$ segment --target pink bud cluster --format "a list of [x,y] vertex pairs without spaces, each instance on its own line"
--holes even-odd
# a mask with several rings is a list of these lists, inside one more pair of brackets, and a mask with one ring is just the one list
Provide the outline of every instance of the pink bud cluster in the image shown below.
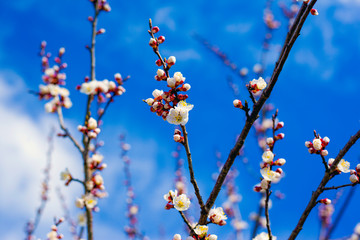
[[275,20],[274,17],[274,16],[270,9],[266,9],[264,13],[264,21],[267,27],[272,30],[275,29],[279,28],[281,24],[280,22]]
[[357,165],[355,170],[350,170],[350,178],[349,178],[351,182],[355,184],[355,183],[359,183],[360,175],[360,164]]
[[[97,9],[100,11],[110,12],[111,10],[111,8],[108,2],[106,1],[108,0],[101,0],[97,2],[99,3],[98,4]],[[95,0],[89,0],[90,2],[95,3]]]
[[[160,37],[155,37],[150,38],[149,44],[154,50],[158,48],[158,46],[164,42],[165,41],[165,37],[163,36],[158,36]],[[160,29],[159,28],[158,26],[155,26],[150,30],[154,37],[154,33],[155,34],[158,33]]]
[[60,218],[60,219],[56,221],[55,226],[54,224],[51,228],[51,230],[47,235],[47,240],[55,240],[62,239],[65,237],[62,234],[58,233],[58,225],[62,223],[64,220],[64,218]]
[[[169,69],[176,63],[176,59],[173,55],[166,60],[160,58],[156,61],[156,65],[160,66],[162,65],[164,69],[158,69],[155,78],[158,81],[167,81],[167,85],[170,89],[166,91],[155,89],[152,94],[154,98],[149,98],[144,100],[150,107],[150,111],[155,113],[160,116],[165,120],[173,124],[180,125],[178,124],[184,125],[188,122],[188,113],[192,108],[193,106],[184,102],[189,96],[180,92],[187,92],[191,88],[190,84],[184,84],[185,78],[180,72],[175,72],[172,78],[169,75]],[[165,38],[160,36],[159,38],[151,38],[150,42],[150,46],[152,46],[155,52],[158,52],[158,47],[159,43],[162,43]],[[160,30],[156,25],[149,30],[149,34],[152,36]],[[181,135],[179,139],[179,137],[174,135],[174,141],[181,141]]]
[[315,137],[312,142],[308,141],[305,142],[305,146],[307,147],[310,154],[319,154],[322,156],[326,156],[328,155],[328,151],[324,148],[329,144],[330,140],[328,137],[321,138],[320,136],[316,137]]
[[79,125],[78,127],[78,131],[79,131],[86,135],[90,138],[96,138],[97,136],[100,132],[101,131],[99,127],[98,129],[98,124],[96,120],[93,118],[89,118],[87,122],[86,126],[83,126]]
[[39,85],[39,92],[34,93],[39,96],[40,99],[51,100],[45,104],[45,110],[48,112],[55,112],[60,107],[70,108],[73,105],[69,97],[70,93],[67,89],[61,86],[65,85],[66,74],[61,71],[66,68],[67,64],[62,62],[62,57],[65,52],[64,47],[59,49],[58,56],[54,58],[55,65],[51,67],[49,61],[51,54],[45,51],[46,46],[46,42],[44,40],[41,44],[41,48],[40,55],[42,58],[42,67],[43,77],[42,75],[43,82],[47,85]]

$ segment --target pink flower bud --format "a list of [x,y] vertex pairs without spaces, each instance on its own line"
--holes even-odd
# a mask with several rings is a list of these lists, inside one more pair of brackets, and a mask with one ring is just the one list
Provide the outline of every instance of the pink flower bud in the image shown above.
[[279,129],[284,127],[284,122],[279,122],[276,127],[276,129]]
[[359,177],[356,175],[354,174],[350,176],[349,180],[353,183],[358,183],[359,181]]
[[105,32],[105,30],[106,29],[102,28],[98,30],[96,34],[99,35],[100,34],[104,34]]
[[158,41],[160,44],[164,42],[165,41],[165,37],[163,36],[159,36],[158,39]]
[[331,200],[327,198],[319,200],[319,202],[326,205],[331,204]]
[[266,143],[267,145],[272,146],[274,142],[274,139],[271,137],[270,137],[266,139]]
[[149,45],[154,48],[157,47],[157,42],[154,38],[150,38]]
[[158,32],[160,31],[158,30],[160,30],[158,26],[154,26],[152,29],[152,33],[154,33],[154,34]]
[[160,59],[157,59],[159,60],[155,60],[157,61],[155,62],[157,66],[162,66],[162,63]]
[[359,163],[356,167],[356,171],[359,172],[360,172],[360,165]]
[[282,139],[286,136],[285,135],[284,133],[280,133],[276,135],[276,138],[278,139]]
[[331,140],[327,137],[325,137],[322,139],[324,144],[326,145],[324,146],[328,145],[328,144],[330,141]]
[[312,143],[310,141],[306,141],[305,144],[306,148],[307,146],[308,148],[312,146]]
[[279,159],[274,162],[274,165],[281,166],[283,166],[286,162],[286,160],[282,158]]
[[280,168],[278,168],[275,172],[279,173],[281,176],[283,174],[283,170]]
[[236,99],[233,101],[233,103],[234,107],[242,109],[240,108],[243,108],[242,102],[240,100]]
[[310,10],[311,14],[317,16],[315,15],[319,15],[318,11],[316,9],[312,9]]
[[181,138],[182,137],[178,134],[174,134],[174,136],[173,137],[175,142],[179,142]]
[[166,63],[167,61],[168,66],[173,66],[176,62],[176,58],[174,56],[171,56],[167,59]]
[[93,20],[94,20],[92,16],[89,16],[88,19],[88,21],[93,22]]
[[322,155],[320,156],[327,156],[328,155],[328,151],[326,150],[321,150],[320,154]]

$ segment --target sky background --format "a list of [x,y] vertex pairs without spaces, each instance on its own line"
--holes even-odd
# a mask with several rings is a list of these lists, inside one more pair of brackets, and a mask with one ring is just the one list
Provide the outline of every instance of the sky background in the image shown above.
[[[214,2],[204,1],[109,1],[113,11],[100,15],[98,26],[106,29],[106,33],[97,38],[97,80],[111,79],[118,71],[124,76],[131,75],[131,79],[125,83],[126,93],[115,101],[105,116],[101,137],[106,143],[101,151],[109,167],[103,173],[109,197],[99,201],[100,213],[95,213],[95,239],[126,239],[122,228],[127,224],[123,167],[121,160],[118,136],[124,132],[132,148],[129,153],[137,201],[140,207],[139,220],[141,229],[153,239],[161,239],[159,232],[163,231],[166,240],[176,233],[184,233],[180,218],[176,211],[165,211],[163,196],[173,185],[175,163],[170,153],[177,147],[172,140],[174,127],[152,113],[142,99],[150,98],[153,89],[166,89],[165,85],[154,80],[157,68],[155,64],[156,57],[148,44],[148,19],[152,18],[166,39],[160,50],[164,57],[175,55],[177,62],[171,71],[181,71],[191,86],[188,102],[195,105],[187,125],[195,172],[203,196],[207,198],[213,186],[212,173],[216,171],[215,150],[219,150],[225,158],[234,144],[234,139],[243,127],[244,114],[232,106],[233,96],[225,80],[230,76],[236,83],[244,85],[216,56],[192,37],[196,32],[221,49],[237,66],[251,69],[260,59],[262,42],[266,29],[262,20],[265,1],[243,1],[227,0]],[[42,101],[27,93],[29,89],[36,90],[41,82],[39,47],[42,40],[48,41],[48,51],[56,53],[61,46],[67,48],[63,60],[68,63],[67,84],[73,104],[71,110],[64,110],[66,124],[78,139],[76,126],[82,123],[86,98],[74,89],[89,73],[89,55],[84,46],[90,42],[90,25],[86,18],[93,13],[89,1],[21,0],[0,2],[0,133],[2,192],[0,198],[0,239],[11,240],[24,238],[24,227],[27,220],[34,217],[40,198],[42,172],[46,164],[47,136],[52,126],[58,126],[55,115],[45,113]],[[287,195],[284,200],[274,200],[270,213],[274,235],[281,239],[288,237],[323,175],[323,166],[319,157],[308,154],[303,142],[313,139],[313,130],[330,138],[329,157],[334,157],[359,127],[360,114],[358,108],[360,86],[358,60],[360,53],[360,0],[343,0],[325,1],[319,0],[316,6],[319,16],[309,16],[281,74],[269,101],[279,109],[279,119],[285,122],[285,139],[277,144],[275,152],[288,161],[283,169],[287,176],[274,187]],[[81,158],[68,139],[56,138],[50,186],[50,200],[35,236],[44,239],[52,223],[52,217],[64,215],[54,189],[60,185],[75,218],[79,211],[73,206],[74,198],[82,193],[77,183],[65,188],[59,180],[59,173],[67,167],[75,175],[81,176]],[[251,190],[258,181],[247,172],[241,162],[234,163],[240,174],[236,183],[243,199],[239,205],[245,221],[257,207],[259,195]],[[276,19],[283,23],[274,33],[265,76],[270,76],[280,48],[286,35],[287,22],[280,10],[276,0],[272,6]],[[333,237],[342,237],[351,234],[355,225],[360,221],[357,200],[360,194],[358,189]],[[298,239],[316,239],[319,231],[316,207],[310,215]],[[261,156],[251,131],[245,145],[245,151],[254,169],[258,169]],[[355,145],[345,157],[354,168],[359,160],[359,145]],[[228,225],[222,228],[211,225],[210,232],[224,238],[231,229]],[[342,174],[329,185],[338,185],[350,182],[347,174]],[[64,223],[59,230],[68,237],[68,227]],[[215,203],[219,207],[225,199],[223,192]],[[335,198],[336,192],[327,192],[322,197]],[[248,98],[244,87],[240,85],[242,99]],[[189,211],[198,217],[195,204]]]

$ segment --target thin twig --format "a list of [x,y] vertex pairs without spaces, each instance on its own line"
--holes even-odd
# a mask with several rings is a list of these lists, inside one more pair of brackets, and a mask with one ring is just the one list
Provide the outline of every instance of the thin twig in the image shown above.
[[58,106],[57,109],[57,113],[59,121],[60,126],[63,131],[65,132],[65,136],[69,138],[73,143],[75,146],[80,152],[81,153],[83,153],[83,148],[76,140],[71,134],[69,130],[65,126],[63,117],[62,110],[61,106]]
[[188,163],[189,170],[190,176],[190,180],[194,188],[195,194],[198,200],[200,207],[202,211],[205,211],[204,206],[205,208],[204,203],[201,196],[199,188],[196,181],[192,164],[192,161],[191,154],[188,141],[188,137],[186,129],[187,128],[183,125],[181,125],[184,137],[184,142],[183,144],[186,151]]
[[194,233],[194,231],[190,223],[187,219],[183,212],[181,211],[179,211],[179,213],[184,221],[188,227],[190,231],[190,234],[193,235]]
[[350,186],[353,187],[356,185],[360,184],[358,182],[356,183],[346,184],[338,186],[328,187],[325,188],[325,186],[322,190],[324,191],[327,190],[334,190]]
[[268,189],[266,189],[266,193],[265,206],[265,213],[266,223],[266,227],[268,232],[269,240],[272,240],[272,234],[270,226],[269,211],[269,198],[271,194],[270,189],[269,191],[270,186],[270,182],[269,185]]

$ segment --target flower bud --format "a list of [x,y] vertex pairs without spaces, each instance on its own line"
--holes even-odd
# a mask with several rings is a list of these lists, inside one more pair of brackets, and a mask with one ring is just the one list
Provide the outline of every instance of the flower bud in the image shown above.
[[330,141],[331,140],[327,137],[325,137],[322,139],[324,144],[327,145],[328,145],[328,144]]
[[158,60],[155,61],[157,62],[155,62],[157,66],[162,66],[162,62],[159,58]]
[[279,129],[284,127],[284,122],[279,122],[276,127],[276,129]]
[[278,139],[279,140],[284,138],[285,136],[285,134],[284,133],[280,133],[275,136],[277,140]]
[[266,139],[266,143],[267,145],[272,146],[274,142],[274,139],[271,137],[270,137]]
[[243,108],[242,102],[240,100],[236,99],[233,101],[233,103],[234,107],[242,109],[240,108]]
[[218,239],[217,235],[211,234],[208,239],[209,240],[217,240]]
[[160,31],[158,30],[160,30],[158,26],[154,26],[152,29],[152,33],[154,33],[154,34],[158,32]]
[[349,178],[352,183],[358,183],[359,181],[359,177],[355,174],[350,175],[350,178]]
[[165,41],[165,37],[163,36],[159,36],[158,39],[158,41],[160,44],[164,42]]
[[278,166],[283,166],[286,162],[287,161],[283,158],[281,158],[277,160],[273,163]]
[[188,91],[190,90],[191,86],[191,85],[187,83],[183,85],[183,90]]
[[157,46],[157,42],[154,38],[150,38],[149,45],[154,48]]
[[167,61],[168,66],[173,66],[176,62],[176,58],[174,56],[171,56],[167,59],[166,63]]
[[327,156],[328,155],[328,151],[326,150],[321,150],[320,154],[322,155],[320,156]]
[[305,144],[306,147],[308,148],[312,146],[312,143],[310,141],[306,141]]
[[331,204],[331,200],[327,198],[319,200],[319,202],[326,205]]
[[87,127],[89,130],[93,130],[93,129],[97,128],[97,121],[93,118],[91,118],[93,117],[89,118],[87,125]]
[[248,73],[248,69],[246,68],[241,68],[240,71],[240,75],[242,76],[246,76]]
[[179,134],[175,134],[173,137],[175,142],[179,142],[181,140],[181,136]]
[[315,9],[311,9],[310,11],[312,15],[317,16],[315,15],[319,15],[318,11]]
[[105,32],[105,30],[106,29],[102,28],[98,30],[96,34],[99,35],[100,34],[104,34]]

